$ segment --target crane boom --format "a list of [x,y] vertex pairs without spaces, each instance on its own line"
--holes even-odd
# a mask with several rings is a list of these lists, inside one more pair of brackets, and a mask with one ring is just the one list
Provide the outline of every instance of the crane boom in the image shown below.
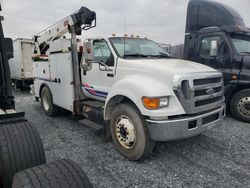
[[76,35],[81,35],[81,31],[83,30],[87,30],[91,28],[96,26],[96,12],[92,11],[85,7],[81,7],[80,10],[65,18],[61,20],[47,29],[39,33],[34,38],[35,43],[37,52],[39,54],[45,54],[49,47],[50,42],[60,38],[67,33],[71,33],[73,26]]

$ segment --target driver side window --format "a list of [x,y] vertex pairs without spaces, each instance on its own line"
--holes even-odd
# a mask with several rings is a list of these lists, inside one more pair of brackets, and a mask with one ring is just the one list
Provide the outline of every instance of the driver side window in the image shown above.
[[[225,57],[229,54],[228,53],[227,47],[225,42],[221,36],[210,36],[202,38],[200,46],[200,56],[207,58],[212,57]],[[215,52],[212,50],[215,50],[216,48],[216,51]],[[215,53],[215,54],[217,55],[211,55]]]
[[95,40],[93,43],[93,49],[94,47],[93,53],[94,51],[94,57],[95,61],[101,62],[101,61],[108,66],[114,66],[114,58],[112,53],[106,41],[104,40]]

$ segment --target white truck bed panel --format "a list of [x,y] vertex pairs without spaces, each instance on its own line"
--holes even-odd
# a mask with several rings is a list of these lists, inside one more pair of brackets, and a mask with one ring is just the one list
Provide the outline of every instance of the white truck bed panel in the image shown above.
[[54,72],[53,77],[53,79],[57,78],[58,82],[59,83],[53,83],[55,87],[51,87],[54,98],[53,99],[55,104],[61,107],[70,111],[73,111],[74,92],[73,81],[73,74],[72,65],[71,54],[69,51],[68,53],[64,53],[54,54],[50,56],[51,58],[51,73]]
[[62,108],[73,112],[74,91],[73,80],[73,72],[72,67],[71,52],[66,52],[68,53],[61,53],[51,54],[50,57],[49,61],[39,61],[33,62],[33,69],[35,81],[34,83],[36,96],[39,97],[38,95],[40,91],[40,87],[43,83],[50,87],[48,88],[50,89],[53,96],[53,100],[54,104]]

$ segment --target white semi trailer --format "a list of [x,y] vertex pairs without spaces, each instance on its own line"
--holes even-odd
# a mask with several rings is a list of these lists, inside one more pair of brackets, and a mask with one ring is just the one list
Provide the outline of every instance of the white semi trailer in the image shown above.
[[33,47],[34,43],[32,39],[23,38],[19,38],[13,41],[14,54],[14,57],[11,59],[9,61],[10,70],[11,74],[11,78],[14,83],[16,87],[22,89],[29,86],[29,85],[33,83],[33,79],[32,62]]
[[[74,18],[82,16],[71,15],[51,28],[35,38],[38,54],[33,64],[35,81],[34,86],[35,96],[41,99],[41,107],[48,116],[55,116],[59,107],[68,110],[82,118],[82,123],[97,130],[104,130],[106,136],[111,136],[120,153],[131,160],[139,160],[148,156],[153,150],[155,141],[166,141],[187,138],[197,135],[218,125],[225,115],[222,74],[215,70],[203,65],[188,61],[174,59],[155,43],[148,39],[118,36],[91,38],[86,39],[83,45],[84,51],[77,44],[75,31],[84,25],[83,29],[91,28],[96,16],[86,9],[82,9],[76,14],[88,16],[88,23],[80,21]],[[71,34],[70,40],[62,37],[67,31]]]

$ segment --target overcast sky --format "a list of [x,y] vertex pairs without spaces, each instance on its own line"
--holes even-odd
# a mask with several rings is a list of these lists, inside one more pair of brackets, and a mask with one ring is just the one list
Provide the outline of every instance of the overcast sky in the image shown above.
[[[61,19],[69,15],[77,10],[82,6],[85,6],[97,13],[97,27],[87,32],[83,32],[83,37],[109,35],[113,33],[120,34],[124,33],[138,35],[149,38],[157,42],[160,42],[172,44],[178,44],[183,42],[186,17],[186,12],[188,0],[0,0],[2,5],[3,12],[1,13],[5,18],[3,25],[4,26],[5,36],[12,37],[13,39],[26,37],[30,38],[37,33]],[[234,8],[241,14],[245,21],[245,24],[250,27],[250,0],[217,0]]]

